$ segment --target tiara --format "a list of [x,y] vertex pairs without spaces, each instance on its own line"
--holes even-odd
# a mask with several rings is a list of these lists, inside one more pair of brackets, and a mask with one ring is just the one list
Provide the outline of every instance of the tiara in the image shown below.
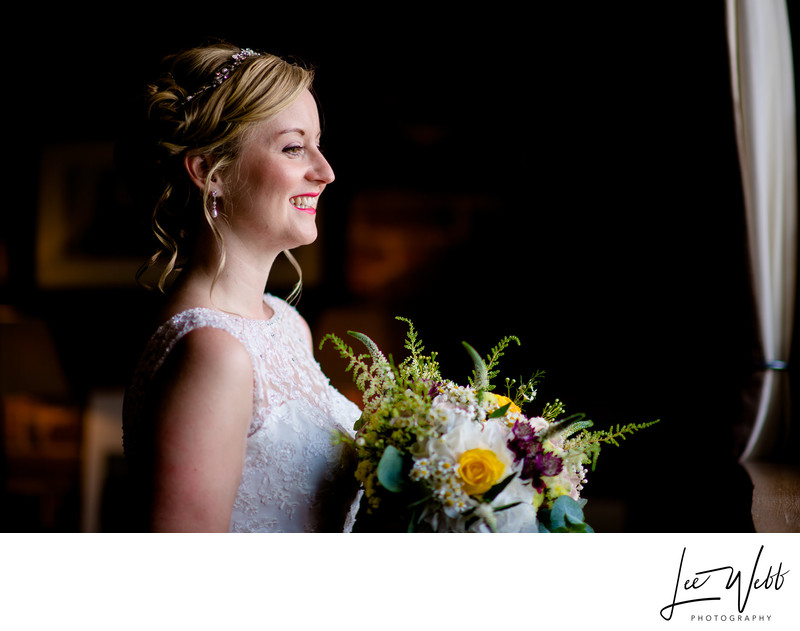
[[195,92],[184,99],[183,103],[186,104],[201,94],[208,90],[216,88],[223,83],[240,64],[250,57],[254,57],[261,56],[261,54],[249,48],[245,48],[232,55],[229,63],[224,67],[215,73],[213,80]]

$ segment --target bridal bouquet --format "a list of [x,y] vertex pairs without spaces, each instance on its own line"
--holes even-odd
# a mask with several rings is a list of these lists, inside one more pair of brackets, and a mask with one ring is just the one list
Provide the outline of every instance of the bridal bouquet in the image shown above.
[[329,333],[321,343],[330,340],[349,363],[347,367],[363,396],[363,413],[355,427],[355,437],[341,435],[340,440],[351,442],[358,456],[356,477],[364,487],[367,512],[386,530],[451,532],[593,532],[584,521],[582,491],[589,465],[593,468],[603,443],[619,444],[619,440],[654,423],[631,424],[610,430],[590,431],[593,423],[580,414],[560,418],[565,409],[559,400],[544,406],[538,416],[527,416],[522,409],[533,401],[542,372],[536,372],[526,383],[506,379],[505,394],[496,393],[491,381],[498,376],[497,363],[511,343],[520,343],[517,337],[506,337],[484,358],[468,344],[463,343],[475,366],[468,385],[460,385],[442,377],[435,352],[427,356],[411,321],[401,318],[409,327],[405,345],[410,355],[398,366],[388,359],[371,339],[357,331],[348,333],[365,345],[368,353],[357,354],[341,338]]

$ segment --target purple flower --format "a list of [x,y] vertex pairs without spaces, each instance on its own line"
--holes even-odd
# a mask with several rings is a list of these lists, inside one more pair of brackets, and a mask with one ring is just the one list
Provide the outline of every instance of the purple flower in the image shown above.
[[440,387],[442,383],[438,382],[431,382],[428,394],[431,399],[436,397],[441,391]]
[[516,422],[512,431],[513,436],[508,440],[508,447],[514,453],[516,462],[522,461],[522,470],[520,474],[520,479],[531,480],[531,484],[537,491],[542,492],[545,486],[542,477],[558,475],[563,470],[563,460],[555,454],[546,451],[537,436],[537,431],[527,423]]
[[529,423],[517,421],[512,430],[513,435],[507,443],[509,448],[515,456],[515,461],[523,460],[539,443],[535,436],[537,431]]
[[516,421],[512,430],[514,437],[522,441],[527,442],[533,441],[538,431],[528,422],[519,421]]
[[561,458],[555,454],[544,451],[539,444],[539,449],[535,454],[531,454],[523,459],[523,467],[520,476],[521,480],[530,479],[533,487],[538,491],[542,492],[545,486],[543,476],[554,476],[559,474],[563,468],[563,462]]

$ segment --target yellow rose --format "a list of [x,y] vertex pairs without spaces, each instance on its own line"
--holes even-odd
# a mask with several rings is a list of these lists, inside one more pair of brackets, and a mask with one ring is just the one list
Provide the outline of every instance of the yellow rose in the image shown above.
[[459,459],[459,473],[462,480],[463,490],[469,495],[479,495],[486,492],[500,480],[506,467],[491,450],[475,448],[464,452]]

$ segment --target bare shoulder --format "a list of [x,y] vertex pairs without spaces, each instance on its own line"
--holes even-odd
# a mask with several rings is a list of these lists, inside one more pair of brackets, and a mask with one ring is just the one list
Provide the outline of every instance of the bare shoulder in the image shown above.
[[157,379],[159,406],[169,408],[169,417],[174,418],[191,417],[196,424],[203,416],[212,419],[249,418],[252,404],[253,368],[249,353],[242,343],[224,330],[204,327],[191,331],[181,338],[167,358]]
[[243,344],[231,334],[224,330],[211,327],[203,327],[192,330],[181,338],[173,351],[176,361],[180,362],[187,369],[204,370],[216,374],[231,375],[231,377],[252,376],[252,364],[249,353]]
[[172,531],[214,531],[227,529],[243,466],[247,436],[252,416],[253,369],[248,351],[236,338],[222,329],[200,328],[187,333],[177,344],[168,357],[158,378],[159,384],[154,393],[153,408],[156,431],[155,440],[156,457],[154,474],[158,482],[155,488],[151,518],[153,529]]

